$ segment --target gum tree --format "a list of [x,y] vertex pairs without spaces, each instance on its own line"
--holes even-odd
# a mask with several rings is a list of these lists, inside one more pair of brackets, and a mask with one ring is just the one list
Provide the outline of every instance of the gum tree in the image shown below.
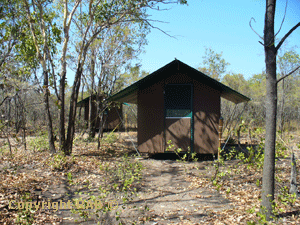
[[262,188],[262,201],[261,205],[262,211],[266,216],[266,219],[269,220],[272,218],[272,209],[274,200],[275,178],[275,155],[276,133],[277,102],[277,85],[280,80],[277,80],[276,73],[276,59],[278,51],[284,42],[292,33],[295,30],[300,26],[300,22],[298,23],[292,28],[284,36],[276,46],[275,41],[275,37],[274,28],[275,18],[276,0],[266,0],[266,10],[265,15],[263,43],[265,53],[266,75],[266,127],[265,146]]

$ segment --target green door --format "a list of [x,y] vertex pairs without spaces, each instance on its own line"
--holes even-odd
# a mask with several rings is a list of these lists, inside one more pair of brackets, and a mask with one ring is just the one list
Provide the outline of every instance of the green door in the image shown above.
[[164,96],[165,104],[165,141],[166,147],[168,146],[168,142],[170,139],[176,148],[181,148],[183,152],[186,152],[191,145],[192,141],[192,113],[192,84],[169,84],[165,86]]

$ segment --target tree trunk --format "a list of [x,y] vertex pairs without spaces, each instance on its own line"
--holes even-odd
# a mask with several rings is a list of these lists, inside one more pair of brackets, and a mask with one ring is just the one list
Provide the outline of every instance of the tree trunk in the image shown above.
[[266,134],[265,141],[264,164],[263,171],[262,194],[262,212],[266,215],[266,219],[270,220],[273,214],[272,211],[272,207],[274,199],[274,193],[275,181],[274,177],[275,173],[275,154],[276,132],[276,124],[277,102],[277,91],[276,68],[276,50],[274,40],[274,22],[275,14],[276,0],[266,0],[266,12],[265,17],[264,38],[264,42],[266,70]]
[[285,91],[286,91],[285,88],[285,80],[282,80],[282,92],[281,101],[279,113],[280,118],[279,125],[279,129],[281,132],[281,138],[283,138],[284,125],[285,119],[284,113],[285,99],[286,98]]
[[[60,60],[61,62],[61,67],[62,69],[60,77],[61,77],[60,84],[60,94],[59,92],[60,97],[59,97],[61,109],[60,112],[60,133],[59,135],[60,147],[64,152],[65,154],[68,153],[68,149],[64,148],[70,144],[66,143],[65,128],[65,92],[66,72],[66,68],[67,64],[66,61],[66,57],[68,49],[69,37],[69,33],[73,16],[76,11],[77,8],[81,2],[82,1],[76,1],[76,2],[71,11],[69,11],[68,2],[69,1],[65,0],[63,1],[64,9],[64,16],[63,23],[64,39],[62,49],[62,55]],[[76,107],[76,101],[75,103],[75,109]],[[74,80],[74,84],[75,86],[75,82]],[[71,101],[70,104],[72,104]],[[77,102],[77,97],[76,100]]]
[[46,115],[47,121],[48,138],[49,144],[49,149],[52,154],[55,153],[56,150],[55,149],[53,132],[53,128],[51,115],[50,111],[49,98],[50,92],[48,88],[48,75],[47,71],[43,71],[44,77],[44,103]]
[[[59,102],[60,108],[59,126],[59,146],[61,150],[64,145],[65,141],[65,87],[66,71],[63,71],[61,75],[59,90],[59,98],[60,104]],[[63,69],[65,69],[64,66]]]
[[[103,137],[104,126],[105,126],[107,118],[108,117],[104,112],[107,107],[107,105],[104,105],[104,102],[102,97],[100,101],[100,99],[97,100],[97,115],[99,118],[99,123],[97,125],[99,128],[98,134],[97,145],[98,150],[100,149],[101,145],[101,140]],[[99,96],[96,97],[99,98]]]
[[[80,107],[79,109],[78,120],[81,121],[82,119],[82,108],[84,107]],[[83,100],[84,88],[84,84],[82,85],[81,94],[81,100]],[[79,126],[80,130],[82,127],[80,122],[80,128]]]
[[80,84],[82,73],[82,64],[80,63],[79,62],[75,76],[74,82],[70,99],[69,119],[68,123],[67,138],[65,142],[64,148],[63,148],[65,156],[66,155],[70,155],[72,152],[72,147],[74,138],[75,130],[76,109],[76,106],[79,92],[80,88]]
[[[89,132],[89,136],[90,138],[94,138],[95,136],[95,125],[97,120],[96,116],[94,119],[93,115],[97,115],[98,114],[92,111],[96,109],[94,108],[97,107],[97,103],[95,104],[94,100],[93,102],[94,86],[95,68],[95,54],[94,50],[92,50],[91,61],[91,75],[90,73],[91,81],[90,93],[89,110],[88,127]],[[97,101],[97,96],[96,98],[96,103]]]
[[89,108],[88,106],[89,111],[88,118],[88,130],[89,138],[94,138],[95,134],[94,129],[95,131],[94,125],[93,127],[94,122],[93,113],[93,107],[94,109],[93,104],[94,106],[93,101],[93,93],[91,90],[90,94],[89,103]]
[[98,114],[99,118],[99,128],[97,142],[97,149],[99,150],[101,146],[101,141],[100,141],[103,136],[103,124],[105,123],[103,113],[101,114],[102,115]]

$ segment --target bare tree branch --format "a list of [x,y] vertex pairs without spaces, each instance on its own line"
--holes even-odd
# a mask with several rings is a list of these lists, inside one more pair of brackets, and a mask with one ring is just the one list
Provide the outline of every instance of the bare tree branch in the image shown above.
[[277,84],[284,79],[291,75],[295,72],[300,68],[300,65],[293,70],[279,79],[277,80]]
[[1,56],[2,59],[0,61],[0,71],[1,69],[1,68],[7,58],[9,57],[12,50],[15,45],[16,45],[17,41],[18,40],[9,40],[9,43],[7,48],[7,52]]
[[297,24],[291,29],[290,30],[281,40],[276,47],[276,51],[278,51],[281,46],[286,39],[287,38],[288,38],[290,34],[300,26],[300,22]]
[[[252,30],[263,40],[264,40],[263,37],[258,34],[253,28],[251,24],[251,22],[253,19],[255,23],[256,22],[254,18],[252,17],[249,22],[249,25]],[[260,43],[261,43],[261,42],[260,41]]]
[[151,20],[145,20],[145,21],[151,28],[156,29],[160,31],[164,34],[172,38],[177,39],[176,37],[169,34],[167,32],[163,30],[158,27],[153,26],[149,21]]
[[7,98],[9,98],[9,96],[6,96],[0,104],[0,106],[4,103]]
[[276,33],[274,37],[276,37],[278,33],[279,33],[281,29],[285,19],[286,13],[288,2],[288,0],[286,0],[286,3],[284,16],[279,29],[277,33]]

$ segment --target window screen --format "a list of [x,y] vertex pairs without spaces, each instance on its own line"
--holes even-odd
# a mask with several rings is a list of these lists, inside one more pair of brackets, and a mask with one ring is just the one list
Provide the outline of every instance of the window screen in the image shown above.
[[166,85],[165,88],[165,101],[166,117],[190,117],[191,115],[191,110],[192,102],[191,104],[192,99],[191,92],[191,85]]

